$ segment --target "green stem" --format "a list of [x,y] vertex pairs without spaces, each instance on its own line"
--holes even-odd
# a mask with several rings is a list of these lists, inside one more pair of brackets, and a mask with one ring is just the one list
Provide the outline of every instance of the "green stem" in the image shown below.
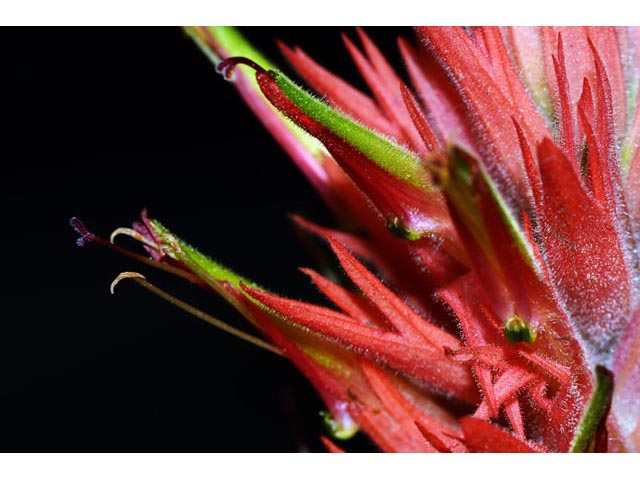
[[577,428],[569,451],[572,453],[579,453],[593,450],[594,441],[598,430],[605,422],[611,403],[614,384],[614,378],[612,372],[599,364],[595,369],[596,379],[596,385],[589,403]]

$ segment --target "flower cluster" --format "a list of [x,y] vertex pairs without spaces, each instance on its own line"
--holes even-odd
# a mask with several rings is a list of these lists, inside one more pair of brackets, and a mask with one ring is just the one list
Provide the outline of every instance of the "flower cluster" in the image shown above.
[[[287,357],[312,383],[328,407],[326,422],[337,444],[361,428],[383,451],[461,452],[640,451],[640,254],[640,110],[637,92],[640,81],[640,30],[631,28],[437,28],[416,28],[417,43],[399,39],[399,50],[413,85],[405,85],[367,35],[358,29],[360,47],[344,36],[346,47],[371,91],[369,96],[326,70],[298,48],[280,46],[288,62],[321,98],[303,89],[251,47],[236,30],[228,28],[188,28],[187,32],[226,76],[336,214],[344,228],[336,231],[296,217],[298,226],[328,244],[343,269],[342,281],[332,281],[309,269],[302,270],[337,309],[332,309],[278,296],[210,260],[146,214],[133,230],[119,230],[142,240],[153,262],[222,295],[251,322],[265,340],[243,334],[251,341]],[[155,288],[139,275],[128,274],[146,287]],[[325,439],[329,451],[342,450],[331,439]],[[79,225],[83,240],[96,239]]]

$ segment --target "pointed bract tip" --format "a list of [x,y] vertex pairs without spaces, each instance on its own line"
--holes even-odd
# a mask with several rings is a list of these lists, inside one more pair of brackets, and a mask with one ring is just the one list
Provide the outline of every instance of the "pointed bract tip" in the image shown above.
[[137,272],[122,272],[113,280],[110,286],[110,293],[113,294],[115,293],[115,288],[122,280],[127,279],[138,279],[146,282],[146,278],[141,274]]
[[95,235],[89,231],[83,223],[76,217],[72,217],[69,222],[70,226],[74,229],[79,236],[76,240],[76,244],[81,247],[85,246],[86,244],[91,242],[95,240]]
[[248,66],[252,68],[258,73],[266,73],[266,70],[261,66],[252,60],[245,57],[237,56],[239,57],[230,57],[222,61],[216,65],[216,71],[222,75],[227,80],[231,80],[233,71],[237,65],[244,65]]

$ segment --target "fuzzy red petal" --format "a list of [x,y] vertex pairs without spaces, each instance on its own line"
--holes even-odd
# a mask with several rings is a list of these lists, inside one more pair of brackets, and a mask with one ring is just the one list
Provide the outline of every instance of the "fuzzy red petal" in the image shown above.
[[527,453],[542,452],[545,450],[538,446],[534,446],[513,436],[512,434],[488,422],[471,417],[461,418],[460,422],[465,436],[465,441],[470,450],[475,452],[484,453],[498,452],[503,453]]
[[539,145],[538,154],[541,176],[544,187],[544,201],[539,212],[547,260],[551,276],[574,321],[584,338],[604,354],[610,350],[611,344],[620,333],[629,315],[630,293],[629,274],[616,228],[608,215],[595,205],[584,189],[575,167],[550,140],[545,140]]

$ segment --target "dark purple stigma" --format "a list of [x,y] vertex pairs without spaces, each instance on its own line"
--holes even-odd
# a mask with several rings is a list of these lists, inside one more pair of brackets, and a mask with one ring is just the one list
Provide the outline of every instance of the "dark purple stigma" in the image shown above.
[[81,247],[85,246],[86,244],[91,242],[95,240],[95,235],[89,231],[83,223],[76,217],[72,217],[69,222],[72,228],[76,231],[79,236],[76,240],[76,244]]
[[218,73],[222,74],[225,79],[229,80],[231,79],[231,75],[235,67],[240,64],[248,66],[252,68],[258,73],[266,73],[265,69],[255,62],[245,57],[238,56],[236,57],[230,57],[224,60],[217,64],[216,69]]

